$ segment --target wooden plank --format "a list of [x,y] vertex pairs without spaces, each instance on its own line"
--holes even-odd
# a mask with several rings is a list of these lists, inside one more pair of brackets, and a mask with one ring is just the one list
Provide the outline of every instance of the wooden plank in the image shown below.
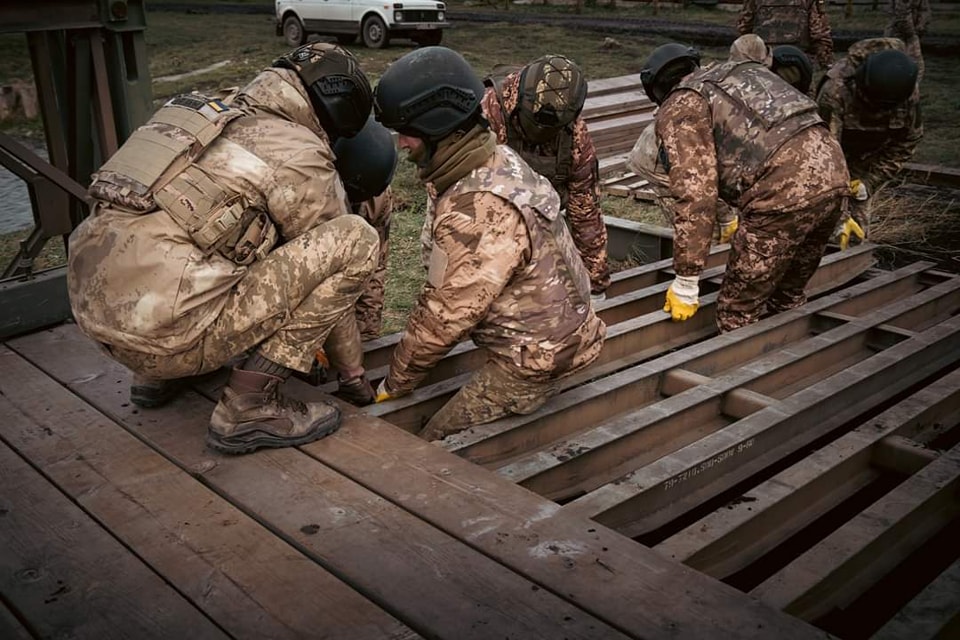
[[[558,507],[520,488],[497,481],[493,475],[430,444],[379,421],[357,415],[351,418],[336,438],[305,447],[307,452],[421,517],[540,584],[544,589],[561,590],[591,613],[638,638],[728,638],[818,636],[822,633],[758,607],[737,591],[663,560],[647,549],[595,523],[556,516]],[[433,479],[428,490],[410,490],[424,472]]]
[[843,608],[897,566],[960,513],[960,502],[957,495],[960,484],[960,445],[958,445],[906,481],[750,592],[758,598],[803,619],[811,620],[823,615],[835,607]]
[[[240,637],[300,638],[322,629],[333,637],[370,638],[413,637],[413,632],[292,547],[28,363],[7,348],[0,345],[0,367],[6,374],[0,378],[0,436],[77,502],[228,633]],[[306,592],[313,594],[308,605],[301,596]]]
[[[104,355],[73,326],[65,326],[19,339],[10,346],[181,467],[202,478],[204,483],[419,633],[427,637],[488,639],[495,636],[606,638],[618,637],[618,633],[571,603],[536,585],[295,449],[264,450],[248,456],[224,456],[204,448],[203,440],[213,402],[189,392],[172,404],[143,414],[125,405],[130,375],[125,369]],[[411,492],[426,491],[429,476],[404,487]],[[460,514],[465,518],[482,517],[483,513]]]
[[640,74],[631,74],[607,78],[595,79],[588,82],[588,90],[587,94],[588,98],[612,93],[616,93],[634,88],[642,85]]
[[[705,499],[707,494],[715,495],[818,437],[846,423],[885,398],[934,373],[960,358],[960,317],[956,316],[914,338],[906,341],[798,392],[774,406],[758,412],[673,454],[626,475],[569,504],[566,508],[633,535],[658,527]],[[959,280],[934,288],[917,296],[947,295]]]
[[34,637],[23,625],[17,618],[13,612],[0,600],[0,638],[7,640],[32,640]]
[[871,640],[902,640],[907,637],[913,640],[932,640],[936,638],[955,638],[960,636],[960,560],[956,560],[871,637]]
[[98,638],[122,637],[141,638],[225,638],[229,637],[61,493],[7,446],[0,441],[0,485],[4,489],[0,503],[0,594],[4,603],[16,609],[20,618],[29,621],[30,627],[41,637],[75,637]]
[[[655,549],[666,556],[714,577],[722,578],[741,570],[879,477],[881,472],[873,467],[878,448],[892,436],[899,434],[929,440],[956,426],[960,420],[960,370],[949,374],[770,479],[743,494],[742,498],[713,512],[658,544]],[[924,429],[929,425],[938,425],[937,429]]]

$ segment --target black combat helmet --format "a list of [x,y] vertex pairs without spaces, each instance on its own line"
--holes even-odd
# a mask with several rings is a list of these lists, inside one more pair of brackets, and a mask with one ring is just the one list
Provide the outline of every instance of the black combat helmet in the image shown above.
[[683,77],[699,67],[700,61],[700,54],[696,49],[676,43],[670,43],[657,47],[651,54],[641,72],[641,82],[648,97],[656,104],[661,104],[665,97],[680,81]]
[[914,91],[918,75],[918,65],[906,54],[897,50],[890,49],[871,54],[857,67],[854,78],[857,89],[870,103],[882,108],[891,108],[906,101]]
[[375,118],[385,126],[400,133],[432,142],[439,141],[455,131],[466,128],[480,117],[484,85],[467,61],[458,53],[445,47],[432,46],[419,48],[403,56],[387,68],[377,85],[374,95]]
[[587,91],[587,83],[580,68],[571,60],[561,55],[548,55],[535,60],[520,71],[518,103],[515,111],[521,128],[526,137],[535,142],[544,142],[556,136],[560,129],[572,123],[582,111]]
[[371,116],[361,131],[355,137],[338,139],[333,148],[336,158],[335,165],[351,204],[359,204],[382,193],[389,185],[393,176],[398,155],[393,137],[389,131]]
[[273,66],[295,70],[303,82],[322,127],[333,138],[356,136],[366,122],[372,108],[372,92],[369,82],[352,53],[338,46],[326,43],[309,43],[274,61]]
[[792,45],[779,45],[773,49],[771,69],[786,80],[799,91],[804,94],[808,93],[812,82],[813,74],[812,64],[808,56],[800,49]]

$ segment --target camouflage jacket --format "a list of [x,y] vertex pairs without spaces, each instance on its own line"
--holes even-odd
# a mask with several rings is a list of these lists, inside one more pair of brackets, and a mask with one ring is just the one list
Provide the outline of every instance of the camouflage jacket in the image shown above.
[[[667,160],[674,214],[674,268],[679,275],[694,276],[702,272],[709,249],[718,198],[723,194],[724,201],[739,208],[741,216],[752,218],[754,224],[762,227],[765,217],[788,215],[793,211],[813,204],[821,198],[848,191],[848,176],[840,147],[819,120],[810,121],[810,112],[803,105],[769,99],[769,95],[777,95],[778,82],[790,87],[772,73],[753,63],[741,63],[769,75],[756,88],[768,87],[751,98],[748,84],[733,92],[734,100],[722,97],[723,82],[706,92],[709,98],[692,88],[700,77],[717,71],[722,64],[684,78],[685,88],[679,88],[668,95],[656,116],[656,135],[661,140]],[[791,89],[790,100],[811,100]]]
[[[561,198],[561,205],[566,211],[574,241],[589,272],[592,290],[596,293],[604,291],[609,284],[609,270],[607,262],[607,233],[600,206],[599,164],[593,142],[582,116],[577,117],[569,134],[569,157],[561,157],[560,140],[556,139],[545,145],[517,144],[521,138],[518,126],[509,115],[517,108],[520,73],[515,71],[502,80],[499,97],[495,87],[488,87],[482,101],[483,112],[497,138],[498,143],[511,145],[531,167],[549,179]],[[562,179],[557,175],[556,166],[563,163]]]
[[871,53],[888,49],[904,50],[904,42],[894,38],[871,38],[851,45],[847,56],[831,67],[819,89],[817,98],[820,114],[843,149],[852,178],[863,180],[870,192],[895,176],[912,156],[923,134],[918,88],[906,103],[889,110],[883,110],[865,102],[856,89],[854,78],[857,67]]
[[[134,350],[163,355],[178,353],[193,347],[220,312],[227,294],[249,269],[215,252],[207,254],[198,248],[189,234],[161,207],[141,214],[112,202],[99,201],[92,214],[71,234],[68,273],[68,285],[73,312],[80,327],[98,341]],[[232,104],[244,114],[231,122],[195,162],[196,169],[265,213],[279,232],[278,242],[296,237],[319,223],[348,213],[345,191],[334,169],[334,155],[302,85],[293,71],[267,68],[245,87]]]
[[389,236],[393,205],[392,190],[388,187],[383,193],[360,204],[354,208],[355,212],[363,218],[377,231],[380,242],[380,252],[376,269],[367,282],[357,302],[355,311],[362,340],[370,340],[379,336],[381,330],[389,249]]
[[828,68],[833,61],[833,42],[828,18],[824,9],[823,0],[744,0],[737,20],[737,30],[739,35],[750,33],[758,35],[771,47],[782,44],[791,44],[805,51],[823,68]]
[[392,392],[402,394],[414,389],[436,362],[467,336],[520,377],[538,381],[555,379],[584,368],[600,354],[606,329],[590,305],[588,277],[559,212],[559,198],[546,180],[532,171],[509,147],[501,145],[487,162],[467,174],[436,198],[430,223],[430,258],[427,280],[392,358],[387,385]]
[[931,17],[931,9],[929,0],[892,0],[891,7],[891,18],[884,32],[885,36],[898,38],[906,42],[914,38],[920,38],[926,33]]

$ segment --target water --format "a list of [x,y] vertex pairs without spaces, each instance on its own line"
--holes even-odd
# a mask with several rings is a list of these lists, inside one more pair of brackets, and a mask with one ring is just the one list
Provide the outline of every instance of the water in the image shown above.
[[[33,214],[26,182],[0,164],[0,234],[6,234],[33,226]],[[45,159],[48,157],[46,150],[38,140],[19,138],[16,140]]]

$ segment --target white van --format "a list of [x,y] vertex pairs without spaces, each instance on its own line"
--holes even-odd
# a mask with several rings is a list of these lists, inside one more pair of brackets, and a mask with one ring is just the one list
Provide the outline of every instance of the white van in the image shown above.
[[401,2],[385,2],[381,0],[276,0],[276,34],[284,38],[287,44],[294,47],[304,44],[309,34],[333,35],[342,44],[351,44],[360,36],[367,47],[378,49],[386,46],[393,37],[407,37],[420,45],[439,45],[442,39],[442,30],[448,26],[445,14],[445,3],[432,0],[405,0]]

